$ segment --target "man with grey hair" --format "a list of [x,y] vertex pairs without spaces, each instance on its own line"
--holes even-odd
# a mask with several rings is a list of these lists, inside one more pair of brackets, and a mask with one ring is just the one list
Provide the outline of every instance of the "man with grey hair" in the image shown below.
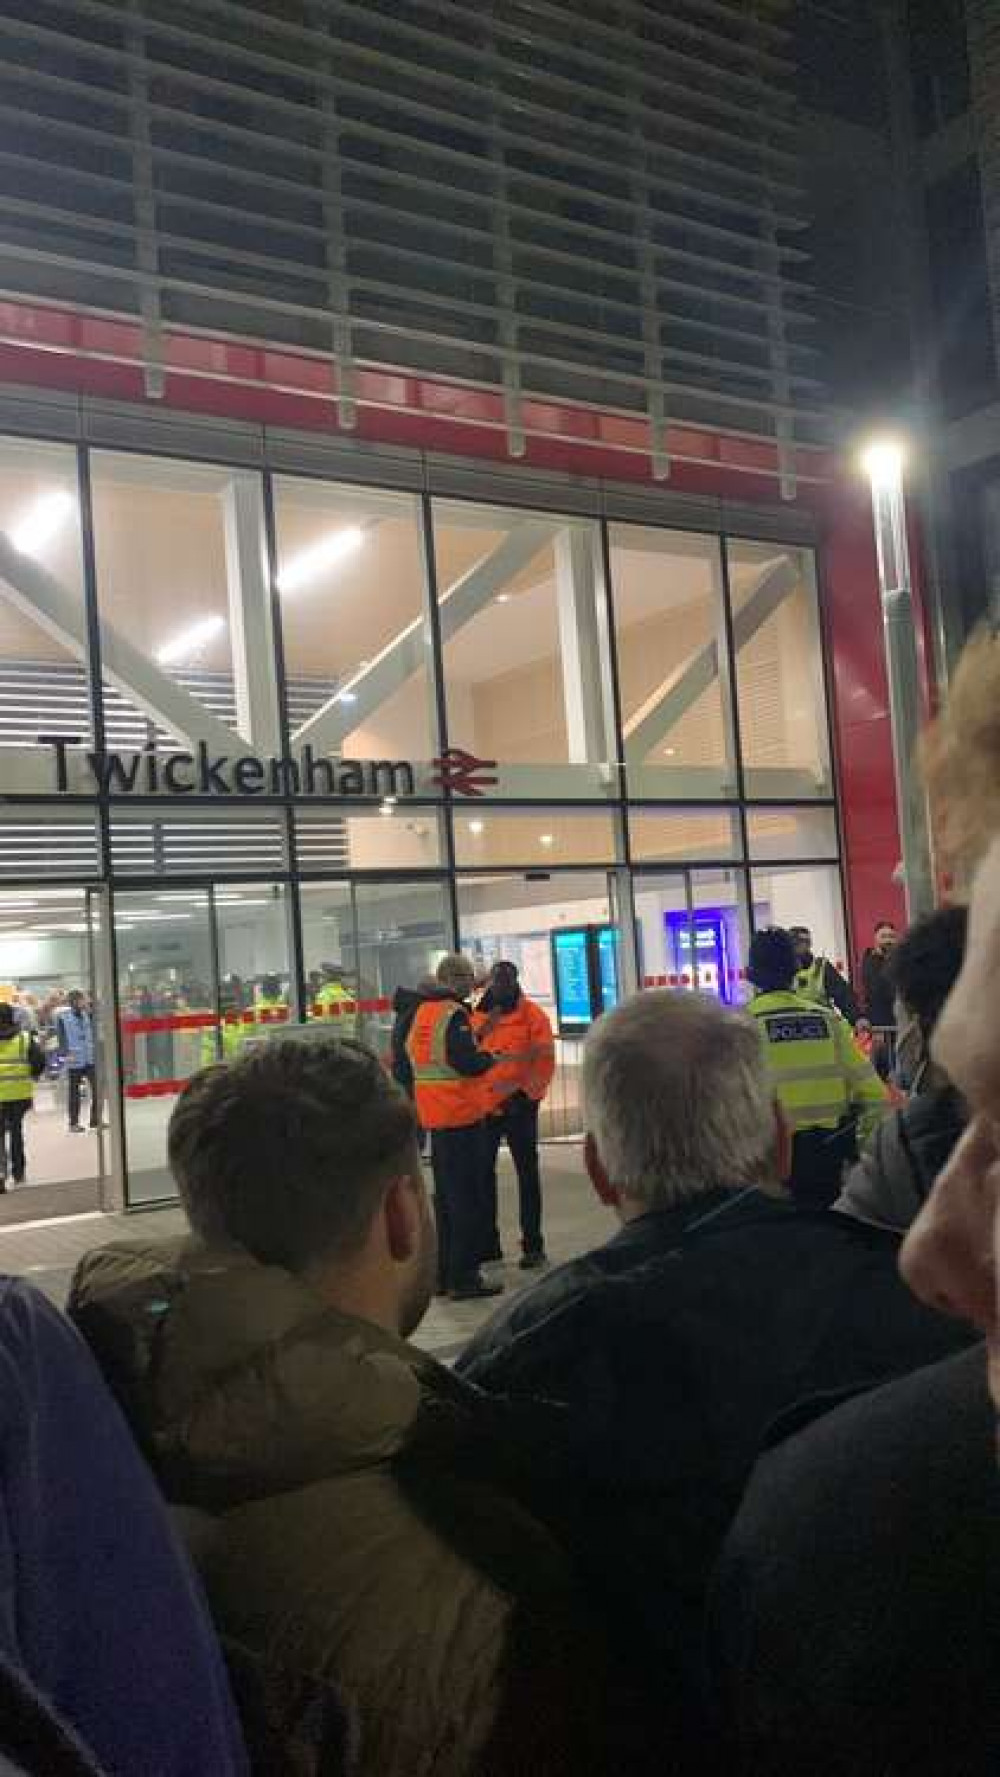
[[828,1213],[793,1210],[777,1193],[791,1154],[753,1019],[706,996],[660,990],[628,999],[593,1025],[583,1051],[584,1163],[594,1188],[621,1225],[608,1243],[560,1267],[510,1301],[476,1336],[456,1365],[462,1375],[497,1395],[542,1397],[565,1404],[585,1456],[579,1474],[581,1513],[604,1491],[604,1520],[580,1527],[579,1545],[592,1550],[595,1583],[613,1591],[644,1632],[635,1642],[654,1664],[681,1666],[695,1683],[700,1613],[708,1574],[772,1421],[807,1396],[900,1375],[956,1350],[964,1337],[942,1317],[912,1301],[896,1273],[896,1237]]

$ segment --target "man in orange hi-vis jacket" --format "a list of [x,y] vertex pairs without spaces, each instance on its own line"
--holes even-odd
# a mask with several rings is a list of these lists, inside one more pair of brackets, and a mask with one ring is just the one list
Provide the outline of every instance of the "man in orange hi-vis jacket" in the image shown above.
[[492,1105],[485,1124],[485,1162],[483,1214],[484,1260],[502,1257],[497,1220],[496,1158],[502,1141],[506,1140],[517,1172],[522,1250],[521,1269],[539,1269],[546,1263],[542,1229],[542,1213],[538,1142],[539,1107],[551,1083],[555,1067],[555,1045],[547,1013],[521,991],[517,967],[507,960],[494,964],[489,985],[472,1020],[477,1038],[496,1059],[486,1082]]

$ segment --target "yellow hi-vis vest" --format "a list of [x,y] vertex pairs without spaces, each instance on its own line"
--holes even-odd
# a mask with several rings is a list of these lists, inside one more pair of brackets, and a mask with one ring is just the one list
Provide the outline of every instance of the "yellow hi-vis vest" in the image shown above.
[[33,1101],[34,1087],[30,1065],[30,1039],[27,1033],[17,1030],[0,1041],[0,1104],[29,1101]]
[[807,968],[799,971],[795,979],[795,993],[819,1005],[830,1005],[825,986],[826,957],[815,956],[811,965]]
[[788,990],[758,994],[746,1008],[758,1021],[777,1098],[793,1131],[817,1127],[831,1129],[849,1117],[857,1118],[859,1143],[871,1135],[889,1104],[888,1092],[868,1059],[856,1048],[850,1028],[835,1011]]
[[357,1025],[357,1005],[354,997],[340,981],[330,981],[323,985],[315,995],[309,1015],[328,1018],[334,1035],[354,1036]]

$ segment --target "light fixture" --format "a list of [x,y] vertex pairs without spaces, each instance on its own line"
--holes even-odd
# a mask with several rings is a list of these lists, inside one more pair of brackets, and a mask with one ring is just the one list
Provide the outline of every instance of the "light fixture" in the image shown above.
[[341,559],[355,552],[364,541],[364,531],[355,525],[332,532],[295,556],[277,574],[277,584],[280,592],[284,594],[295,591]]
[[199,620],[181,632],[157,651],[157,662],[162,665],[173,664],[190,658],[225,628],[225,619],[217,614]]
[[671,746],[664,748],[664,753],[666,757],[674,757],[676,752],[675,748]]
[[475,836],[480,836],[484,830],[484,821],[477,819],[470,819],[468,822],[468,831]]
[[62,526],[76,506],[74,498],[66,489],[51,492],[38,498],[11,532],[11,540],[21,553],[33,555],[45,546]]
[[382,799],[379,810],[380,815],[387,816],[391,816],[395,811],[397,800],[396,796],[388,796]]
[[906,457],[905,447],[897,438],[883,437],[871,441],[861,454],[861,464],[874,487],[889,487],[898,483],[902,475]]
[[550,847],[555,843],[554,835],[550,833],[542,833],[539,840],[541,846]]
[[510,602],[511,596],[509,593],[504,592],[496,595],[496,602],[499,604],[505,604]]

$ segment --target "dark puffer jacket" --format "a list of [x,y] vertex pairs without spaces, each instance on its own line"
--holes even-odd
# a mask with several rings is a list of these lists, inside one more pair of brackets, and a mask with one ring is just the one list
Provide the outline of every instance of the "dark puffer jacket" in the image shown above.
[[948,1085],[913,1096],[904,1107],[889,1114],[880,1124],[865,1155],[852,1169],[834,1209],[874,1226],[905,1233],[925,1203],[936,1178],[949,1159],[965,1127],[968,1113],[960,1095]]
[[[172,1501],[214,1515],[215,1531],[197,1551],[217,1626],[260,1666],[264,1690],[287,1697],[281,1765],[269,1764],[267,1775],[341,1772],[340,1758],[324,1751],[322,1686],[358,1724],[357,1771],[364,1777],[592,1777],[618,1769],[607,1740],[617,1732],[608,1668],[560,1547],[513,1495],[503,1469],[510,1415],[412,1346],[370,1324],[328,1309],[296,1277],[237,1252],[214,1252],[190,1243],[107,1246],[84,1259],[74,1282],[70,1306]],[[544,1430],[530,1444],[544,1467]]]
[[[508,1302],[473,1340],[457,1364],[461,1374],[497,1395],[545,1397],[567,1405],[592,1486],[606,1488],[606,1509],[600,1523],[579,1527],[578,1545],[592,1551],[591,1583],[619,1596],[616,1619],[642,1623],[632,1645],[633,1658],[684,1671],[698,1651],[707,1578],[772,1422],[812,1395],[864,1386],[928,1364],[969,1344],[972,1332],[917,1302],[898,1278],[896,1238],[833,1213],[798,1211],[753,1191],[721,1190],[696,1202],[632,1221],[604,1246],[562,1267]],[[581,1519],[592,1503],[576,1493]]]

